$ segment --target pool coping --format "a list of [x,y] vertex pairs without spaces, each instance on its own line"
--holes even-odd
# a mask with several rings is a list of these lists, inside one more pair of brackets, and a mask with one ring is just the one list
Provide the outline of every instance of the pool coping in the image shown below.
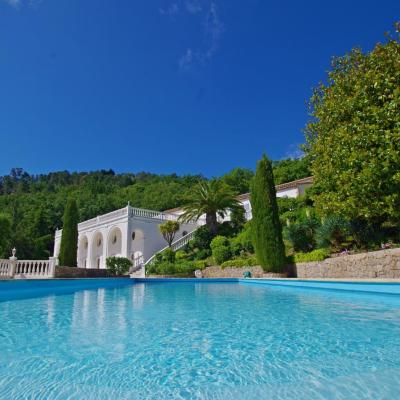
[[337,291],[345,292],[379,294],[384,295],[400,295],[400,280],[392,281],[385,280],[379,281],[373,280],[344,280],[332,279],[320,280],[284,278],[133,278],[136,283],[183,283],[187,282],[204,283],[224,283],[235,282],[240,284],[260,286],[276,287],[294,289],[303,289]]

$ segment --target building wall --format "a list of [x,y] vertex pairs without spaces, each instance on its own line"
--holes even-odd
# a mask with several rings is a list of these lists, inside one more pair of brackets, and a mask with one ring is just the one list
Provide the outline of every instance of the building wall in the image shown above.
[[297,198],[299,195],[299,188],[290,188],[292,189],[287,189],[279,191],[277,191],[277,197]]
[[[100,269],[106,269],[106,259],[111,256],[119,256],[128,258],[132,261],[136,259],[141,258],[145,261],[159,251],[168,245],[159,230],[159,226],[166,221],[160,219],[156,212],[154,218],[135,216],[128,207],[78,224],[78,245],[77,260],[79,268]],[[182,237],[185,232],[188,233],[192,232],[198,225],[192,223],[190,224],[180,224],[180,228],[175,237],[176,240]],[[54,254],[55,258],[59,256],[62,231],[57,231],[55,237]]]

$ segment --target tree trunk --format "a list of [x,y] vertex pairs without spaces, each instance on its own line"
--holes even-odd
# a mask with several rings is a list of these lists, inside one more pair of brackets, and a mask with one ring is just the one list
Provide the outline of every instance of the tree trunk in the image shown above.
[[211,233],[215,236],[217,233],[217,217],[216,213],[207,213],[206,216],[206,224],[208,227]]

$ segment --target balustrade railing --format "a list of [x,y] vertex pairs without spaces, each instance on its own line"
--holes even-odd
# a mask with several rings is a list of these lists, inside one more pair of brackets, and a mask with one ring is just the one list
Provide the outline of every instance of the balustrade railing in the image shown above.
[[[179,239],[172,243],[170,248],[174,251],[176,251],[182,248],[187,244],[189,243],[189,241],[193,239],[196,231],[198,229],[194,230],[183,237]],[[168,245],[148,259],[144,264],[144,266],[148,265],[154,261],[157,255],[157,254],[161,253],[170,247]]]
[[[154,219],[164,221],[179,221],[179,215],[161,212],[159,211],[145,209],[128,206],[123,208],[91,219],[83,222],[79,223],[79,228],[83,229],[95,224],[102,222],[106,222],[112,219],[120,217],[127,215],[131,217],[135,216],[138,217],[150,219]],[[199,224],[194,220],[187,222],[189,224]]]
[[12,275],[12,265],[10,260],[8,259],[0,259],[0,277],[11,277]]
[[18,260],[16,266],[15,275],[20,275],[24,277],[39,277],[48,278],[54,276],[54,271],[55,265],[54,261],[50,259],[51,260]]
[[23,278],[36,279],[34,278],[43,279],[52,278],[55,276],[56,258],[51,257],[47,260],[18,260],[16,256],[15,258],[16,250],[15,247],[12,251],[12,256],[8,259],[0,259],[0,277],[5,278]]

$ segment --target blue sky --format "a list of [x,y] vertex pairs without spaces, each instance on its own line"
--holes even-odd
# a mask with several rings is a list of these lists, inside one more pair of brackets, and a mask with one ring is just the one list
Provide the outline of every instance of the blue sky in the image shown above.
[[369,50],[400,17],[400,1],[343,1],[186,0],[0,0],[0,135],[1,143],[0,174],[8,173],[11,167],[21,167],[33,174],[66,169],[72,171],[111,168],[119,172],[202,173],[208,176],[219,175],[237,166],[253,168],[257,159],[265,152],[274,160],[297,154],[297,145],[303,141],[302,129],[307,121],[306,102],[314,86],[325,77],[332,56],[343,54],[355,45]]

